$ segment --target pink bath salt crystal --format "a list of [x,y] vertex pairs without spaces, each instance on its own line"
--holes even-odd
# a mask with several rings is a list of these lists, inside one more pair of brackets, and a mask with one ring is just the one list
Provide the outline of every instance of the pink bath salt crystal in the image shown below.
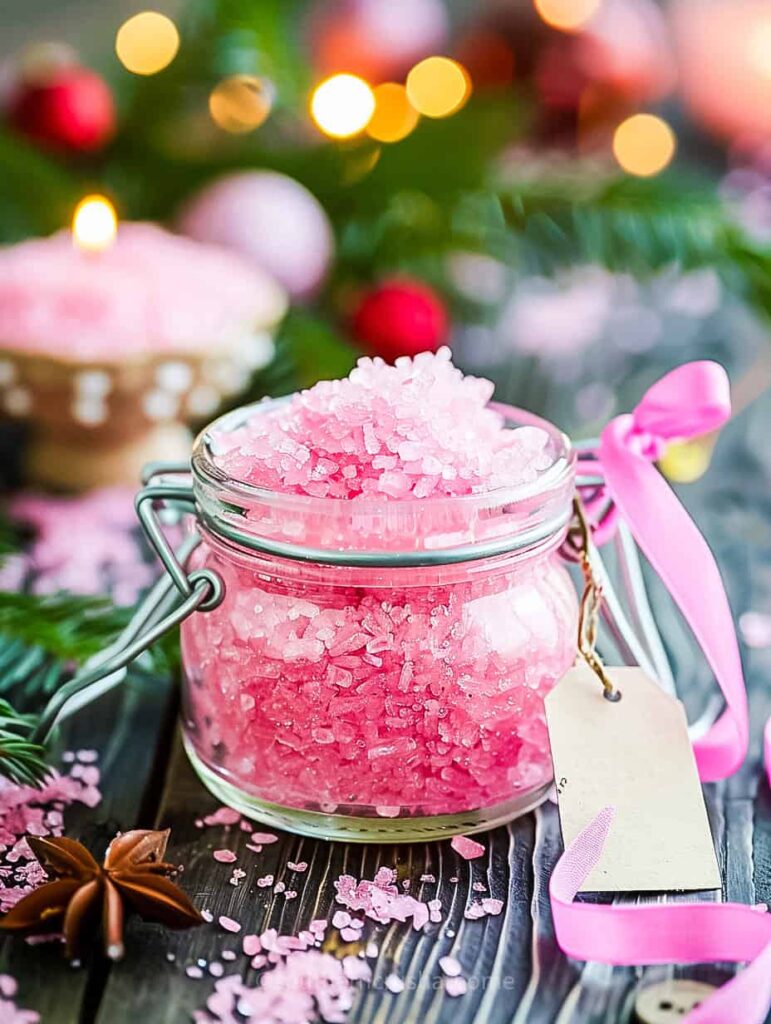
[[200,911],[202,917],[205,922],[210,923],[213,921],[213,914],[208,910],[205,909]]
[[291,900],[297,898],[298,893],[294,890],[286,890],[284,893],[285,900]]
[[485,853],[485,847],[481,844],[466,836],[460,835],[454,837],[451,841],[451,846],[463,859],[468,860],[475,859],[481,856]]
[[228,826],[237,824],[241,817],[240,812],[227,806],[223,806],[213,813],[204,817],[203,821],[206,826],[215,826],[219,825]]
[[255,955],[263,950],[259,936],[255,935],[247,935],[243,937],[242,944],[242,948],[245,955],[250,957]]
[[435,883],[436,879],[434,875],[430,873],[426,873],[420,876],[420,882],[430,884]]
[[458,976],[456,977],[449,977],[445,979],[444,986],[445,992],[452,997],[457,997],[466,993],[468,989],[468,984],[465,978]]
[[250,834],[253,830],[253,825],[246,819],[241,819],[239,827],[243,831]]
[[379,949],[376,943],[372,941],[367,943],[365,950],[365,956],[370,959],[378,958],[379,953]]
[[351,922],[351,917],[349,913],[345,911],[337,910],[332,918],[332,925],[336,928],[341,929],[349,926]]
[[223,915],[218,918],[219,925],[226,931],[233,933],[238,933],[241,929],[241,924],[229,917]]
[[305,862],[301,862],[297,863],[291,861],[287,861],[287,868],[292,871],[300,872],[301,873],[306,871],[309,865]]
[[255,969],[260,969],[265,966],[268,962],[267,956],[263,954],[258,954],[252,958],[251,963],[251,967]]
[[347,978],[352,981],[360,981],[369,982],[372,977],[372,972],[370,966],[363,960],[355,956],[348,955],[343,958],[342,963],[344,972]]
[[222,964],[216,961],[214,961],[209,964],[208,970],[210,975],[216,978],[220,978],[224,973],[224,968]]
[[477,920],[486,916],[486,913],[483,907],[479,902],[475,904],[472,904],[465,909],[464,913],[464,917],[469,920]]
[[504,905],[502,900],[491,898],[484,898],[481,902],[482,907],[487,914],[492,916],[496,916],[500,915]]
[[[49,880],[25,839],[26,835],[41,837],[62,835],[64,823],[62,810],[77,802],[94,807],[102,797],[95,783],[98,779],[98,769],[92,765],[86,767],[69,761],[69,775],[63,775],[52,769],[40,788],[15,784],[0,776],[0,912],[6,912],[34,889]],[[92,781],[87,783],[77,776],[76,769],[87,770]]]
[[272,844],[277,842],[278,838],[275,834],[269,833],[253,832],[251,835],[251,841],[253,844],[263,846]]
[[441,970],[447,977],[455,977],[461,974],[462,968],[460,963],[454,956],[443,956],[438,962]]
[[233,961],[237,959],[237,955],[234,951],[230,950],[224,950],[220,955],[223,960],[228,961]]
[[236,868],[232,873],[228,883],[234,886],[238,886],[247,873],[243,869]]
[[76,752],[76,759],[82,763],[94,764],[98,759],[98,751],[91,749],[81,749]]
[[404,981],[395,974],[389,974],[386,978],[384,983],[389,992],[397,994],[404,990]]
[[391,367],[379,359],[362,358],[346,380],[320,383],[272,409],[258,411],[242,425],[218,439],[218,463],[230,476],[265,489],[347,499],[375,495],[386,500],[470,494],[528,478],[540,466],[548,436],[537,427],[524,427],[522,439],[511,437],[519,431],[505,431],[501,415],[487,405],[494,391],[491,382],[464,375],[452,365],[448,348],[399,360]]
[[279,894],[285,891],[287,885],[282,881],[278,881],[275,885],[273,889],[274,893]]
[[246,849],[258,854],[262,852],[262,845],[256,845],[249,843],[246,844]]
[[203,971],[201,968],[195,965],[191,965],[185,968],[185,972],[187,976],[193,979],[200,979],[204,977]]
[[483,882],[479,881],[475,881],[472,885],[473,891],[478,892],[483,892],[487,891],[487,887]]
[[311,921],[308,927],[309,931],[315,935],[320,936],[324,935],[328,926],[328,922],[324,919],[316,919]]
[[271,874],[267,874],[257,879],[257,887],[264,888],[272,886],[274,881],[274,876]]
[[340,930],[341,939],[346,942],[353,942],[358,941],[360,933],[358,930],[350,927],[345,927]]
[[213,858],[220,863],[232,863],[237,860],[237,856],[233,851],[226,849],[218,849],[213,852]]

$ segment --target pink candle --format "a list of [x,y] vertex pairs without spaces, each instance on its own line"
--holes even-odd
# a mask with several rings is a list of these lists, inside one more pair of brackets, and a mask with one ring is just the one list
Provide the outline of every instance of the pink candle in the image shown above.
[[194,616],[181,627],[186,678],[185,721],[188,750],[207,784],[231,804],[260,819],[329,837],[405,839],[484,827],[531,807],[542,798],[552,778],[542,698],[575,658],[576,596],[557,553],[571,510],[573,459],[565,439],[555,428],[517,411],[488,405],[492,384],[460,375],[444,350],[388,366],[365,358],[346,381],[323,382],[283,403],[265,403],[213,424],[199,440],[193,459],[204,533],[194,565],[216,569],[225,580],[226,598],[216,610]]
[[28,420],[33,427],[28,456],[28,470],[39,482],[69,489],[137,481],[142,465],[152,459],[182,459],[189,453],[190,436],[183,425],[186,420],[213,414],[225,396],[244,388],[255,369],[270,361],[273,351],[271,331],[285,310],[285,294],[273,280],[226,251],[174,235],[152,224],[123,223],[113,238],[107,201],[92,199],[77,214],[74,235],[68,231],[0,249],[0,414]]

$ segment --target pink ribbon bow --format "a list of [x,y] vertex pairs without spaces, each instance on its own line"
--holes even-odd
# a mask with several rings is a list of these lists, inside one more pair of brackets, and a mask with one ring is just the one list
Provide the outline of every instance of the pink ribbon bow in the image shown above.
[[662,455],[669,441],[693,438],[715,430],[729,419],[731,413],[729,382],[724,369],[718,363],[703,361],[686,364],[670,372],[650,388],[633,413],[614,418],[601,433],[599,458],[608,492],[651,565],[665,584],[695,636],[724,695],[727,708],[707,734],[694,745],[697,767],[704,782],[722,779],[736,771],[745,758],[748,742],[748,709],[740,656],[731,613],[719,571],[710,549],[688,513],[652,462]]
[[[662,455],[670,441],[697,437],[715,430],[729,419],[731,410],[728,378],[723,368],[714,362],[704,361],[681,365],[652,386],[632,413],[615,417],[602,432],[598,457],[607,492],[647,558],[668,589],[700,645],[725,698],[725,711],[693,748],[702,781],[723,779],[737,770],[746,756],[749,730],[746,690],[732,617],[718,567],[708,545],[682,504],[652,463]],[[573,903],[575,895],[599,857],[612,820],[612,808],[606,808],[565,851],[551,877],[550,894],[557,941],[565,953],[580,959],[625,964],[755,960],[745,970],[686,1017],[687,1024],[762,1024],[771,1005],[771,916],[738,904],[697,903],[635,906],[614,906]],[[767,766],[771,782],[771,725],[766,736]]]

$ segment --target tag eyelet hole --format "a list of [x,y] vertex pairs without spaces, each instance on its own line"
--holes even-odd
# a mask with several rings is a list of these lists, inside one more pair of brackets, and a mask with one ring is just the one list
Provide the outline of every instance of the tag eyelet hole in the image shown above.
[[622,697],[622,692],[617,689],[612,690],[604,690],[603,695],[605,699],[612,703],[616,703],[620,701]]

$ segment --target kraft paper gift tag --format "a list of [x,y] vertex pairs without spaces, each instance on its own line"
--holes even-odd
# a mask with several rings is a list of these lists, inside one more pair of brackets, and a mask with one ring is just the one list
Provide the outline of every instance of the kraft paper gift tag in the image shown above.
[[614,821],[600,860],[580,890],[587,892],[701,890],[720,888],[721,880],[682,703],[667,694],[639,668],[611,667],[605,670],[622,695],[616,703],[605,698],[601,682],[588,665],[579,663],[558,682],[545,701],[564,844],[569,844],[604,806],[615,806]]

